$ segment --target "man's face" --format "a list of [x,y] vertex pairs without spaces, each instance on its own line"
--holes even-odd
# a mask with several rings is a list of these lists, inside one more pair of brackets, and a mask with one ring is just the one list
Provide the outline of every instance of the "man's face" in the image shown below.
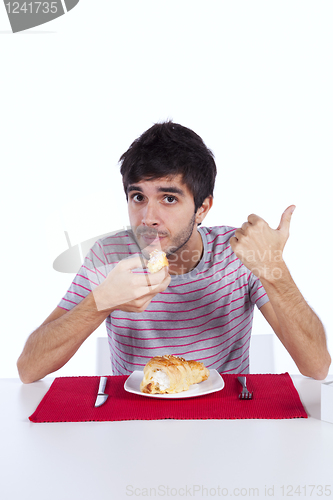
[[171,177],[165,177],[153,180],[144,180],[129,186],[127,191],[128,195],[128,207],[130,223],[135,236],[145,258],[149,259],[149,254],[155,249],[163,249],[167,256],[191,245],[192,235],[196,234],[195,213],[195,208],[193,196],[186,185],[182,183],[182,175]]

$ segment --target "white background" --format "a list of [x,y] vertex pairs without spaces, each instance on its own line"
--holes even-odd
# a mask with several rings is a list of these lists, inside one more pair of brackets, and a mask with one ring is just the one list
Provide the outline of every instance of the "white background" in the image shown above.
[[[332,353],[332,199],[331,195],[333,90],[332,52],[333,48],[333,5],[331,1],[183,1],[141,1],[81,0],[75,9],[56,20],[26,32],[12,34],[4,5],[0,3],[1,90],[0,94],[1,242],[2,307],[0,349],[0,377],[17,377],[16,362],[27,337],[55,308],[74,276],[53,271],[53,260],[68,247],[64,233],[68,230],[72,245],[128,224],[126,204],[117,161],[135,138],[154,123],[169,118],[195,130],[214,152],[218,169],[214,206],[204,224],[240,226],[250,213],[258,213],[275,229],[284,210],[291,203],[297,207],[292,219],[291,234],[285,252],[285,259],[299,288],[324,323]],[[85,343],[74,357],[57,375],[94,374],[96,336],[105,335],[103,325]],[[297,373],[295,365],[277,339],[275,348],[276,370]],[[266,334],[271,330],[257,311],[253,334]]]

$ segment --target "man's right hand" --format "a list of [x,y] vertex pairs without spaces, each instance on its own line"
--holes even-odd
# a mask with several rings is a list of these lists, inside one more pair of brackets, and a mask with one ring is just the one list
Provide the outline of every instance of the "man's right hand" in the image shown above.
[[108,275],[106,279],[93,292],[94,298],[98,311],[109,310],[120,310],[128,312],[142,312],[147,308],[154,296],[166,289],[171,281],[171,277],[168,272],[168,268],[164,268],[158,272],[153,274],[143,273],[133,273],[132,270],[138,268],[142,268],[142,257],[138,256],[121,260]]
[[21,380],[25,383],[30,383],[43,377],[61,368],[74,354],[86,339],[106,318],[110,314],[110,310],[120,309],[127,312],[141,312],[145,310],[155,295],[165,290],[170,283],[171,278],[166,267],[156,274],[132,273],[132,269],[143,267],[140,257],[133,257],[119,262],[109,274],[104,282],[72,309],[67,311],[57,307],[38,329],[30,335],[20,356],[17,365]]

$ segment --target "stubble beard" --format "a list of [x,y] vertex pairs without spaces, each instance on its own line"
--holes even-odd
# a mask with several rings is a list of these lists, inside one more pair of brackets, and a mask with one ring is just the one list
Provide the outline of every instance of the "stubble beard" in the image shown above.
[[[185,246],[188,242],[192,235],[195,224],[195,215],[194,213],[187,227],[183,229],[172,239],[171,244],[167,249],[163,249],[166,254],[167,258],[175,254]],[[150,256],[149,257],[149,252],[146,247],[142,247],[139,243],[135,231],[133,231],[136,240],[141,249],[142,253],[145,258],[149,260]],[[158,236],[158,230],[150,229],[149,233],[154,233]],[[141,234],[142,230],[137,233]]]
[[195,214],[194,214],[191,219],[185,231],[183,229],[172,241],[173,245],[166,250],[166,254],[168,258],[176,253],[184,247],[192,236],[193,230],[195,223]]

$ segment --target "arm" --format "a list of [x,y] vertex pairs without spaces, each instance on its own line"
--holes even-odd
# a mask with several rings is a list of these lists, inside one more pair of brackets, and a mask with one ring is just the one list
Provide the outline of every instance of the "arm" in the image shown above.
[[17,362],[17,366],[20,378],[25,383],[30,383],[40,379],[64,366],[75,353],[86,339],[103,321],[110,314],[106,311],[101,312],[97,311],[92,293],[91,293],[69,312],[57,307],[48,318],[43,322],[41,326],[30,335]]
[[327,375],[331,360],[327,348],[325,331],[321,322],[317,316],[307,303],[294,282],[282,257],[282,252],[289,235],[290,218],[294,208],[292,205],[283,213],[279,227],[275,230],[271,229],[263,219],[254,215],[249,216],[248,222],[235,232],[235,237],[230,240],[232,248],[241,261],[260,279],[265,289],[270,301],[260,309],[264,316],[270,324],[278,337],[291,355],[302,374],[317,379],[324,379]]
[[133,312],[141,312],[146,309],[154,296],[167,288],[170,282],[171,278],[165,268],[149,277],[150,283],[147,283],[147,275],[131,273],[131,269],[141,267],[141,259],[137,257],[122,261],[110,272],[105,281],[70,311],[66,311],[57,307],[38,329],[30,335],[18,360],[17,365],[21,380],[25,383],[30,383],[44,377],[50,373],[57,370],[66,364],[92,332],[100,325],[113,310],[117,309]]
[[[260,311],[271,326],[280,340],[292,357],[301,373],[306,376],[321,380],[327,376],[328,370],[331,363],[331,359],[327,349],[325,332],[322,324],[317,316],[306,302],[295,285],[296,289],[293,296],[287,294],[283,297],[279,292],[275,293],[274,287],[267,293],[271,300],[259,309]],[[269,289],[269,285],[265,283],[263,286]],[[299,293],[299,300],[296,298]]]

